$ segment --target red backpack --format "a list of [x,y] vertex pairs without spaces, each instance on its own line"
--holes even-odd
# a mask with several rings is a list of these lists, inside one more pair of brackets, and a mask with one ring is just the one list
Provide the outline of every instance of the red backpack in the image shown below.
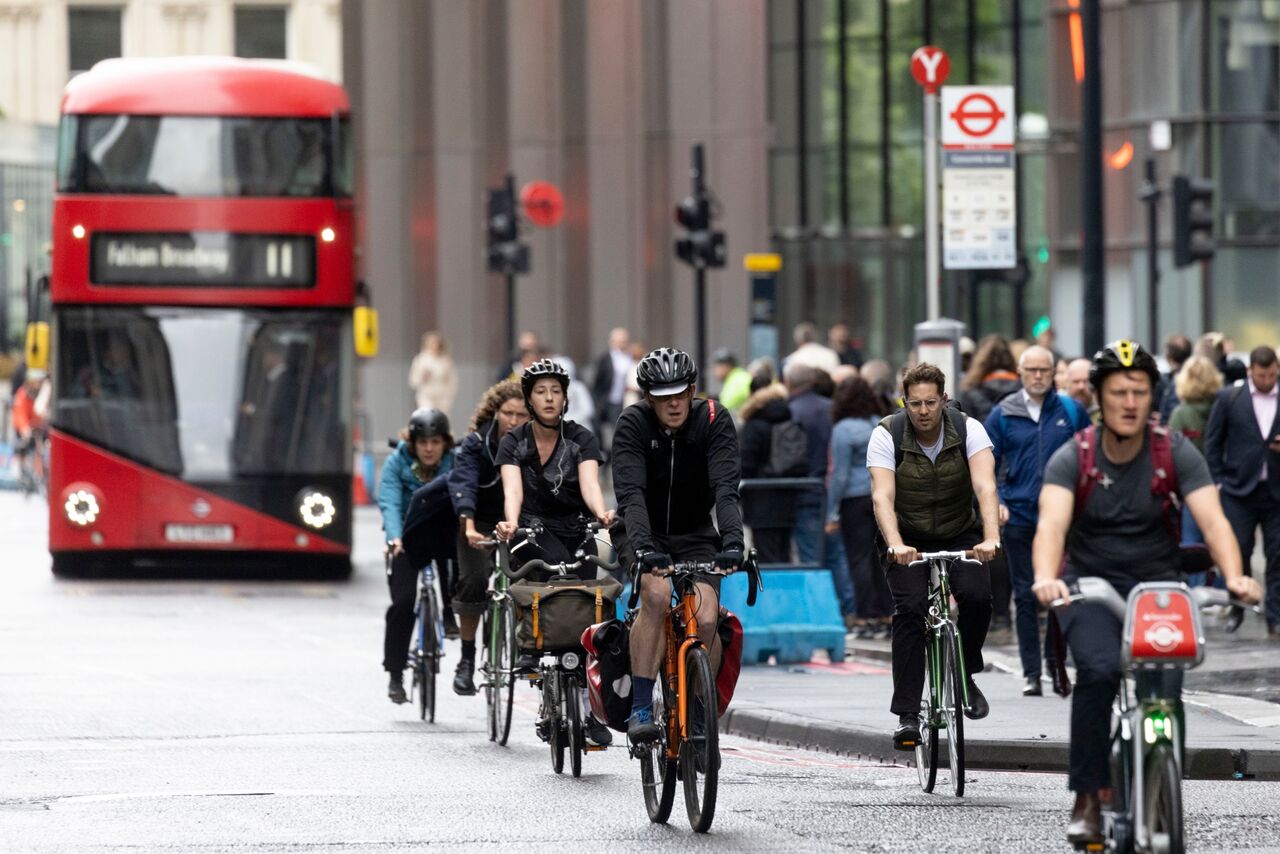
[[[1172,453],[1172,438],[1168,430],[1153,420],[1148,425],[1147,443],[1151,453],[1153,472],[1151,487],[1152,494],[1160,499],[1168,532],[1176,546],[1181,544],[1181,495]],[[1079,518],[1096,484],[1102,481],[1104,475],[1097,465],[1098,429],[1096,425],[1085,428],[1074,436],[1077,451],[1078,477],[1075,491],[1074,518]]]

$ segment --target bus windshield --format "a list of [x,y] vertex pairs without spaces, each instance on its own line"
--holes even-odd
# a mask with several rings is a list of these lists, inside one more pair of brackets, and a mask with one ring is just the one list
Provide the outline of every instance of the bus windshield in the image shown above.
[[65,432],[160,471],[189,481],[220,482],[241,476],[342,473],[350,470],[349,432],[350,370],[342,356],[351,331],[344,312],[274,312],[262,310],[75,306],[63,308],[57,314],[53,425]]
[[319,118],[278,118],[114,115],[64,115],[60,136],[58,190],[70,193],[165,195],[204,197],[268,197],[309,198],[352,195],[351,135],[348,121]]

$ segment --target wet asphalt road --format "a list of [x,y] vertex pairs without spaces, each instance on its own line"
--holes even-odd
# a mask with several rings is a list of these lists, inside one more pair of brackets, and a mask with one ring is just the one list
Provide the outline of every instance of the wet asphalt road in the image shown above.
[[[914,771],[726,738],[718,817],[709,837],[690,834],[679,797],[669,827],[652,826],[644,814],[637,769],[620,748],[587,756],[582,780],[552,774],[546,749],[533,735],[534,692],[521,687],[510,748],[492,746],[484,735],[483,700],[442,694],[437,725],[420,723],[413,708],[388,703],[379,662],[385,589],[376,560],[364,562],[351,584],[280,582],[60,582],[49,576],[41,512],[12,494],[0,494],[0,542],[4,543],[0,588],[0,849],[7,851],[378,851],[433,847],[441,850],[1002,851],[1069,851],[1062,839],[1069,801],[1064,778],[1052,775],[973,772],[964,800],[919,792]],[[1280,851],[1280,783],[1190,783],[1186,787],[1191,850]],[[376,558],[377,530],[362,518],[357,553]]]

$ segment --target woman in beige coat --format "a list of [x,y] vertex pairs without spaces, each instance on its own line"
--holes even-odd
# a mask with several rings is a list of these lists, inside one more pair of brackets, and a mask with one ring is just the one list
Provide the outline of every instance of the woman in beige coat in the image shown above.
[[428,332],[423,336],[421,350],[413,359],[410,367],[408,383],[414,392],[417,408],[435,408],[449,414],[456,397],[458,381],[455,365],[448,353],[447,345],[443,337],[437,332]]

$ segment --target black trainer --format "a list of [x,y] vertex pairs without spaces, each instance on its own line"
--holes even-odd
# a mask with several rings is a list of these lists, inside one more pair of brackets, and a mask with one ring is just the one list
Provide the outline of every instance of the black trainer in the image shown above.
[[477,690],[473,680],[475,666],[473,660],[463,657],[458,663],[453,681],[453,689],[456,695],[467,696],[476,694]]
[[522,651],[515,664],[515,673],[520,674],[527,675],[536,673],[538,668],[538,656],[532,652]]
[[634,712],[629,719],[627,735],[632,744],[646,744],[657,740],[660,733],[658,725],[653,721],[652,712],[648,707]]
[[593,746],[606,747],[612,743],[612,733],[608,727],[589,714],[584,722],[584,728],[586,741]]
[[1043,687],[1039,676],[1026,677],[1022,692],[1022,696],[1029,697],[1039,697],[1043,696]]
[[402,671],[395,671],[389,673],[388,696],[392,702],[398,704],[403,704],[408,702],[408,698],[404,688]]
[[899,724],[893,734],[894,749],[904,751],[913,751],[920,740],[919,716],[915,714],[904,714],[899,716]]
[[989,713],[989,706],[988,702],[973,680],[969,679],[967,686],[967,690],[969,701],[969,705],[964,711],[965,716],[974,720],[985,718]]

